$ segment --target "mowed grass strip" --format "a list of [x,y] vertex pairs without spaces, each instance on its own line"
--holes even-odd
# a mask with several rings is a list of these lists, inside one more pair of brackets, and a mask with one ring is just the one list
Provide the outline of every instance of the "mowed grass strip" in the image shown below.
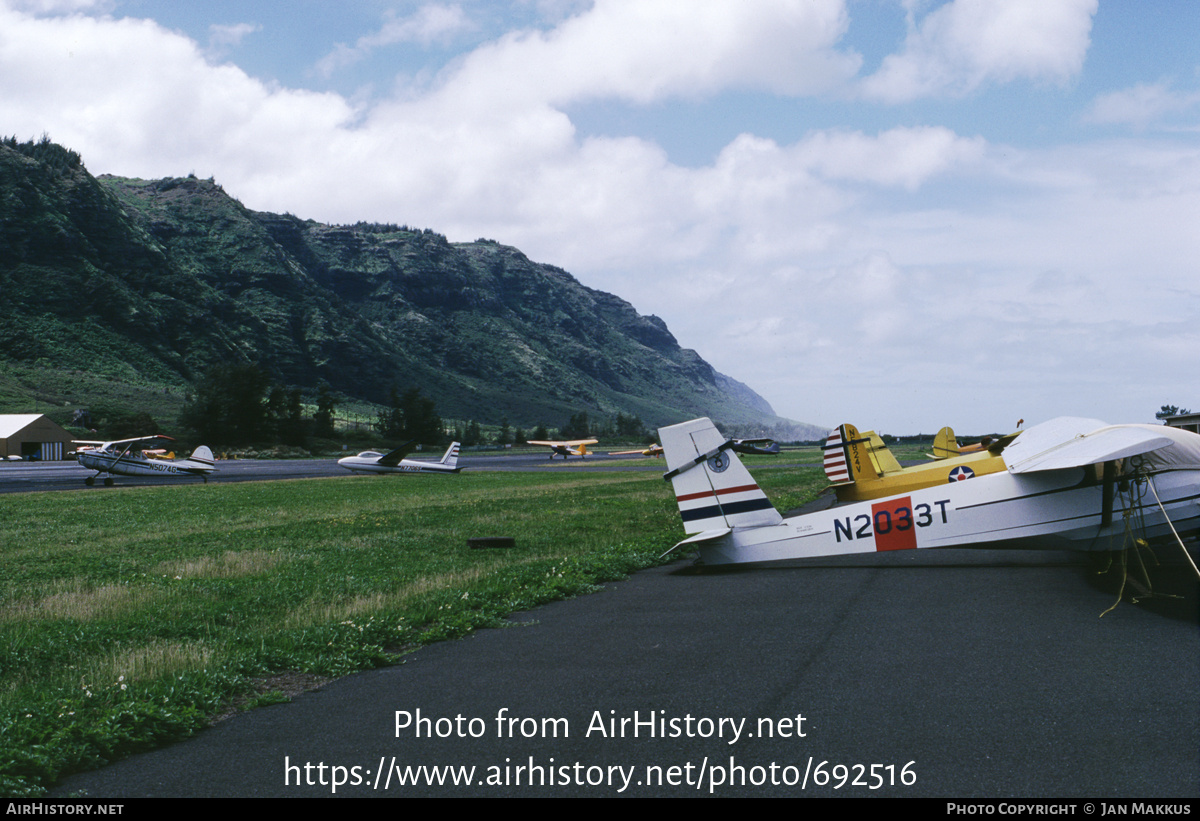
[[[0,496],[0,521],[5,522],[0,583],[0,794],[39,795],[60,776],[189,735],[234,700],[252,698],[255,682],[283,672],[328,677],[395,662],[404,650],[497,623],[510,613],[583,592],[651,564],[684,534],[671,488],[657,473],[465,473],[457,476],[363,477],[252,483],[187,483]],[[780,510],[802,503],[824,484],[818,470],[756,470]],[[515,549],[470,550],[468,538],[511,535]]]

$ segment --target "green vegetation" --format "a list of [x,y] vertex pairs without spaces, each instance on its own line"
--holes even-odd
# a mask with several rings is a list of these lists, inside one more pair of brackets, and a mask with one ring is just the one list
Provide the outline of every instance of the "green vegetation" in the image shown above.
[[[403,651],[499,623],[507,614],[592,590],[596,584],[657,563],[659,555],[683,535],[671,490],[657,474],[479,474],[397,480],[375,477],[0,495],[0,520],[6,522],[0,600],[0,795],[37,795],[62,774],[93,767],[195,732],[227,705],[279,701],[280,677],[330,677],[399,661]],[[818,470],[758,470],[759,479],[783,511],[796,506],[825,483]],[[470,550],[465,541],[475,536],[516,536],[517,546],[509,550]]]
[[[150,181],[90,176],[78,155],[46,140],[26,143],[0,139],[0,289],[5,301],[5,322],[0,324],[0,369],[12,386],[0,385],[0,412],[29,412],[33,403],[63,396],[46,383],[66,381],[69,373],[87,373],[113,384],[178,393],[196,389],[214,366],[258,366],[284,394],[299,390],[306,405],[331,400],[341,407],[368,402],[373,414],[418,387],[445,418],[525,428],[586,412],[595,421],[628,415],[655,426],[705,414],[726,423],[759,427],[784,423],[763,399],[680,346],[660,318],[642,315],[616,296],[587,288],[561,269],[531,261],[518,250],[489,240],[453,244],[434,231],[368,223],[337,227],[248,209],[210,179],[174,178]],[[145,411],[169,429],[175,423],[153,406],[133,404],[116,409],[126,416]],[[90,407],[94,397],[80,390],[76,407]]]

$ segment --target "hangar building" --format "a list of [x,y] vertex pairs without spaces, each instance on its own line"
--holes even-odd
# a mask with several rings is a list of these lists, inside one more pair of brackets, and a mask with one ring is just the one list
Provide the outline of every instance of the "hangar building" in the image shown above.
[[13,414],[0,416],[0,458],[16,457],[21,458],[35,458],[46,461],[68,459],[67,453],[71,450],[72,435],[63,428],[42,414]]

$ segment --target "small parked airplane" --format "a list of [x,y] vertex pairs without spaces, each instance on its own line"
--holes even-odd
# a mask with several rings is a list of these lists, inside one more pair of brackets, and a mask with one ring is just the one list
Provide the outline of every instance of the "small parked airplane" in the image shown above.
[[655,443],[650,445],[646,448],[641,450],[634,450],[614,452],[610,452],[609,455],[628,455],[639,454],[644,456],[659,457],[663,456],[663,450],[661,445]]
[[400,473],[421,472],[458,473],[462,468],[458,466],[460,442],[453,442],[439,461],[425,460],[415,460],[404,458],[417,447],[415,439],[386,454],[373,451],[367,451],[338,460],[338,464],[356,473]]
[[[903,468],[889,450],[879,435],[872,430],[861,434],[853,425],[845,424],[831,431],[824,445],[824,466],[827,477],[834,485],[839,502],[860,501],[884,497],[937,484],[985,475],[1005,470],[1006,466],[1000,454],[1017,434],[995,440],[990,449],[980,449],[958,455],[952,455],[943,436],[950,428],[943,428],[935,440],[934,461]],[[936,458],[940,452],[947,456]],[[954,441],[951,430],[950,441]]]
[[572,454],[584,458],[588,452],[587,445],[598,444],[598,439],[586,439],[584,440],[550,441],[541,441],[527,440],[526,444],[533,445],[547,446],[551,448],[550,458],[553,459],[555,455],[562,455],[565,459]]
[[[197,447],[190,458],[177,460],[166,459],[156,453],[143,451],[135,445],[162,440],[175,441],[171,438],[162,434],[107,442],[74,440],[74,444],[84,446],[76,450],[77,463],[87,468],[96,470],[98,474],[85,478],[85,484],[90,487],[94,485],[96,479],[102,472],[114,475],[137,476],[188,475],[200,476],[206,483],[208,474],[216,470],[212,451],[206,446]],[[110,487],[113,483],[112,475],[104,477],[103,484]]]
[[[703,564],[752,562],[933,547],[995,546],[1064,547],[1086,550],[1115,550],[1123,548],[1128,530],[1142,540],[1200,533],[1200,435],[1159,425],[1108,425],[1097,420],[1063,417],[1026,429],[1001,449],[961,458],[999,461],[984,471],[958,471],[957,459],[939,460],[937,475],[922,468],[920,482],[895,483],[886,494],[786,519],[777,511],[709,419],[703,418],[660,429],[668,470],[688,538],[676,545],[697,547]],[[863,439],[847,425],[830,435],[843,440],[828,449],[849,454],[840,483],[857,483],[856,472],[870,461]]]

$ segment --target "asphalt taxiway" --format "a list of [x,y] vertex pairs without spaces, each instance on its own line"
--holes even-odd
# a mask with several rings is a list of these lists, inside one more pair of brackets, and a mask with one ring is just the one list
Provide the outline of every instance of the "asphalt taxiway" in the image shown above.
[[1096,576],[1084,556],[1056,552],[941,550],[845,557],[698,574],[683,563],[643,572],[587,596],[516,615],[507,627],[419,649],[396,666],[346,677],[284,703],[237,715],[184,742],[64,780],[54,794],[110,798],[141,796],[409,797],[414,796],[908,796],[1018,798],[1196,798],[1200,793],[1200,653],[1196,586],[1179,567],[1164,583],[1183,598],[1123,604],[1099,617],[1116,600],[1114,583]]
[[[263,459],[218,460],[216,472],[208,477],[209,482],[232,482],[333,477],[348,477],[353,475],[332,458],[267,460]],[[465,470],[530,471],[620,470],[663,471],[661,465],[630,465],[631,457],[611,457],[605,454],[589,455],[586,459],[552,460],[541,454],[467,454],[459,461]],[[0,493],[83,489],[85,477],[95,476],[96,472],[69,461],[53,462],[0,462]],[[202,478],[188,476],[142,477],[114,476],[114,487],[126,487],[202,483]],[[104,490],[98,483],[95,489]]]

